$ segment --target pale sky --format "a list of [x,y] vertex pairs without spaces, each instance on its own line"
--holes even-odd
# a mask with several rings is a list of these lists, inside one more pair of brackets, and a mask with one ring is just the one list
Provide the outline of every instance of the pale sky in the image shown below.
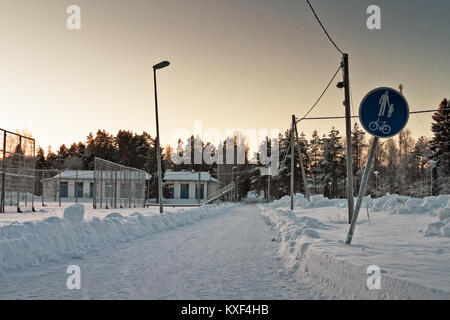
[[[155,137],[154,99],[152,66],[162,60],[169,60],[171,65],[157,73],[161,139],[163,145],[174,144],[173,133],[183,128],[193,133],[195,121],[202,121],[204,130],[215,129],[224,134],[226,129],[278,129],[283,131],[289,127],[292,113],[301,117],[317,98],[337,68],[341,57],[325,36],[303,0],[14,0],[0,0],[0,104],[2,112],[0,127],[11,131],[26,129],[32,133],[37,143],[46,149],[50,144],[55,151],[60,144],[84,141],[89,133],[104,129],[115,135],[120,128],[137,132],[147,131]],[[385,86],[396,88],[402,82],[411,111],[435,108],[450,92],[450,0],[382,1],[348,0],[311,0],[319,16],[341,49],[349,53],[351,85],[356,115],[361,101],[367,92],[376,87]],[[310,116],[344,115],[343,91],[336,88],[336,82],[341,80],[340,72],[326,95]],[[299,129],[309,136],[315,128],[322,134],[328,132],[334,124],[344,135],[344,120],[334,121],[311,121],[300,123]],[[430,135],[431,114],[411,116],[407,127],[412,130],[413,136]],[[381,7],[381,30],[369,30],[366,26],[366,9],[372,3]],[[81,30],[66,29],[67,8],[71,3],[81,7]]]

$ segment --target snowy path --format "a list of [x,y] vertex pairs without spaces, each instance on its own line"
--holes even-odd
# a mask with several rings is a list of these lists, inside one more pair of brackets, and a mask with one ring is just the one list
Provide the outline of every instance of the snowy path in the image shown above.
[[[191,225],[153,235],[131,242],[109,247],[105,250],[90,254],[82,259],[69,259],[24,271],[8,272],[0,275],[0,298],[5,299],[203,299],[302,299],[327,298],[318,293],[308,285],[309,281],[301,282],[282,271],[281,263],[277,259],[278,242],[271,241],[273,234],[254,205],[244,205],[230,208],[228,213],[201,221]],[[66,267],[72,264],[79,265],[81,269],[81,290],[67,290],[66,285]]]

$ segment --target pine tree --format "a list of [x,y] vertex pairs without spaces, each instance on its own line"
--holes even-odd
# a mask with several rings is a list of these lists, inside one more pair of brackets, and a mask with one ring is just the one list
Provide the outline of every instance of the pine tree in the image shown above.
[[308,140],[307,141],[306,136],[302,131],[299,136],[299,140],[295,142],[294,149],[294,162],[295,160],[294,167],[295,172],[294,175],[295,176],[294,183],[294,194],[298,190],[304,194],[305,192],[304,187],[303,176],[301,170],[300,161],[298,153],[298,148],[297,144],[300,143],[302,158],[303,163],[307,182],[308,184],[308,177],[310,176],[311,156],[309,151],[310,147]]
[[432,128],[434,135],[430,143],[430,148],[432,152],[432,159],[437,161],[435,170],[434,171],[435,183],[433,187],[440,194],[446,194],[450,193],[450,109],[449,111],[450,105],[447,99],[443,99],[440,104],[437,112],[433,114],[432,119],[433,119]]
[[418,197],[422,197],[426,195],[428,190],[428,183],[425,182],[426,176],[426,165],[431,155],[431,151],[429,147],[429,139],[423,136],[421,136],[416,142],[412,151],[410,155],[410,160],[408,168],[408,175],[407,190],[406,194],[411,196]]
[[387,160],[385,174],[383,174],[386,185],[388,192],[397,194],[400,193],[401,185],[399,178],[399,172],[398,172],[400,153],[398,149],[395,141],[393,138],[389,138],[386,142],[386,156]]
[[353,167],[352,165],[355,186],[355,190],[359,190],[362,178],[362,174],[363,172],[362,167],[364,166],[363,157],[366,150],[367,146],[365,139],[365,132],[359,128],[358,124],[355,121],[354,127],[352,131],[352,149]]
[[45,155],[43,148],[39,146],[38,149],[36,156],[36,160],[35,167],[37,169],[48,169],[48,165],[46,160]]
[[312,134],[312,138],[309,145],[310,161],[310,172],[312,179],[314,190],[314,194],[317,194],[318,188],[319,176],[321,172],[320,162],[322,146],[322,141],[318,134],[317,130],[314,130]]
[[[338,191],[338,184],[345,179],[344,148],[341,139],[343,138],[339,135],[339,131],[333,127],[327,138],[323,139],[323,157],[321,160],[321,166],[324,173],[323,181],[324,189],[324,194],[328,194],[333,198],[342,194],[343,188],[341,187]],[[331,191],[329,188],[329,182],[331,182]]]

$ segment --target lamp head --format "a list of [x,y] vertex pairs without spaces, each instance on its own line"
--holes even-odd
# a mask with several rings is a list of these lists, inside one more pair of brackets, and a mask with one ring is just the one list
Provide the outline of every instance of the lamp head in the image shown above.
[[170,62],[166,61],[163,61],[153,66],[154,69],[156,70],[164,68],[170,65]]

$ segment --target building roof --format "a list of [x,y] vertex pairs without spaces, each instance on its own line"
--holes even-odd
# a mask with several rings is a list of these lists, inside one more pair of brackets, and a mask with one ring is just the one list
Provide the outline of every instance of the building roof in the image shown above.
[[[167,181],[198,181],[199,179],[199,173],[194,171],[195,172],[189,171],[166,171],[164,175],[164,180]],[[200,172],[200,181],[203,181],[218,182],[218,180],[212,177],[210,173],[206,172]]]
[[[93,180],[94,178],[94,171],[90,170],[65,170],[48,179],[79,179],[84,179]],[[104,177],[108,177],[108,173],[111,174],[115,171],[103,171]],[[150,174],[146,173],[146,180],[150,180],[152,176]]]

